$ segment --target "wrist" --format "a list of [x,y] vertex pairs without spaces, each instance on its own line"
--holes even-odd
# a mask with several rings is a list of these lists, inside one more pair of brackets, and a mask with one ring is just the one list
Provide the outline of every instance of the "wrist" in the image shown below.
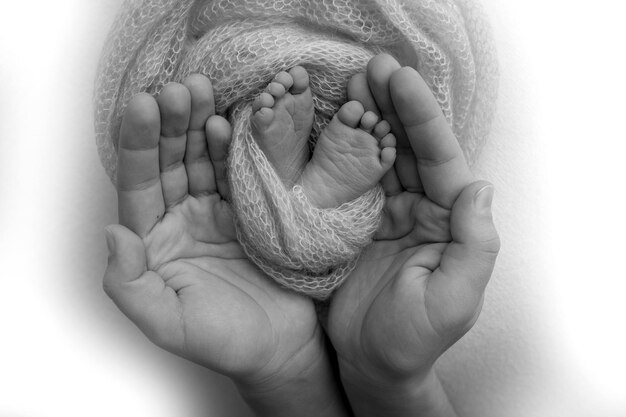
[[234,381],[241,395],[257,416],[268,416],[277,417],[298,415],[303,417],[307,416],[342,417],[348,415],[346,403],[342,389],[332,368],[324,334],[319,327],[313,339],[301,349],[274,374],[260,379],[238,379]]
[[401,417],[405,416],[436,417],[458,417],[437,375],[432,367],[428,369],[410,376],[394,377],[387,375],[378,375],[371,373],[364,373],[360,370],[349,365],[341,364],[340,369],[342,382],[355,415],[362,417],[388,416]]

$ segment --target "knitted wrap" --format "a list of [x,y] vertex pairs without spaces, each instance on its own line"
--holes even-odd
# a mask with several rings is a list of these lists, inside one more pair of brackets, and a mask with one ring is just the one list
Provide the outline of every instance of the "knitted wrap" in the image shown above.
[[497,68],[490,30],[479,7],[470,0],[127,0],[118,15],[103,51],[96,82],[95,103],[96,140],[102,164],[113,181],[116,177],[117,149],[122,115],[130,99],[140,91],[157,95],[166,83],[179,82],[192,73],[203,73],[213,83],[217,113],[228,118],[234,130],[228,161],[229,178],[239,240],[251,260],[281,284],[318,299],[326,299],[351,271],[362,249],[370,242],[379,224],[384,197],[379,185],[353,201],[331,209],[317,209],[310,204],[300,188],[286,189],[250,134],[251,104],[278,72],[300,65],[308,71],[315,109],[314,123],[309,145],[313,147],[319,134],[346,99],[346,85],[350,77],[365,70],[367,62],[381,51],[391,54],[402,64],[416,67],[434,94],[471,165],[486,138],[493,115],[497,90]]

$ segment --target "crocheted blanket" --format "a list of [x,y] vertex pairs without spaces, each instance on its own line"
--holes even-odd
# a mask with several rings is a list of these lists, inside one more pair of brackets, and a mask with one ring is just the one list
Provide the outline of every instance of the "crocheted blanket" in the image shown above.
[[309,73],[315,108],[314,124],[310,142],[313,148],[319,134],[346,99],[346,85],[350,77],[365,70],[367,62],[381,51],[391,54],[402,64],[416,68],[434,93],[468,160],[471,164],[485,141],[494,110],[497,88],[497,66],[490,31],[479,6],[470,0],[128,0],[119,12],[104,49],[96,82],[95,105],[96,140],[102,164],[114,182],[116,175],[116,151],[122,114],[131,97],[141,91],[156,95],[168,81],[180,82],[191,73],[204,73],[213,83],[217,112],[228,118],[233,127],[233,139],[229,155],[229,176],[239,240],[249,256],[258,266],[283,285],[318,299],[325,299],[338,287],[352,269],[362,249],[369,244],[378,225],[384,199],[379,187],[340,207],[322,210],[311,206],[299,188],[286,189],[252,138],[249,123],[252,99],[261,92],[278,72],[300,65]]

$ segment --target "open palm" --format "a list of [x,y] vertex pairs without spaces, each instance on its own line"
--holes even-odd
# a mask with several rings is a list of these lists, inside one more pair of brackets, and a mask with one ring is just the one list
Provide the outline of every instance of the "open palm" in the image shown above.
[[[109,239],[112,252],[104,283],[107,292],[120,308],[158,345],[231,377],[263,381],[277,373],[284,364],[305,348],[319,329],[311,301],[279,288],[248,260],[236,238],[230,205],[222,198],[228,193],[223,172],[230,132],[227,121],[214,115],[210,84],[205,77],[192,76],[183,84],[171,84],[165,87],[157,100],[143,94],[136,96],[128,105],[122,125],[118,155],[118,188],[120,224],[109,228]],[[207,145],[205,126],[210,138]]]
[[370,62],[367,76],[369,89],[360,88],[355,91],[371,91],[371,97],[358,97],[370,110],[380,112],[391,124],[398,139],[398,154],[395,169],[384,178],[383,183],[387,196],[382,225],[373,243],[361,257],[358,266],[333,298],[329,316],[329,334],[338,354],[342,374],[353,373],[375,380],[417,375],[430,369],[437,358],[472,326],[479,314],[485,286],[491,274],[499,244],[488,207],[491,202],[491,187],[484,181],[474,182],[457,142],[427,86],[414,69],[402,68],[390,56],[379,56]]

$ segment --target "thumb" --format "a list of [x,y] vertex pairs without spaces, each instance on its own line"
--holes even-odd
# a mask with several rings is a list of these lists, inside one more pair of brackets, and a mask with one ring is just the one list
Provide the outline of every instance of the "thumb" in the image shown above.
[[460,288],[470,287],[477,296],[481,297],[493,271],[498,253],[500,249],[500,240],[493,222],[491,207],[494,193],[493,185],[485,181],[477,181],[465,187],[453,205],[450,222],[452,242],[446,249],[443,255],[441,263],[441,270],[448,279],[460,281],[455,284]]
[[146,261],[145,248],[141,239],[134,233],[124,226],[118,225],[110,225],[105,228],[105,233],[107,245],[109,252],[108,263],[104,277],[103,286],[106,293],[113,299],[117,288],[126,283],[137,279],[147,270]]
[[106,239],[109,250],[108,264],[103,279],[103,289],[125,315],[132,321],[156,344],[169,350],[176,344],[179,331],[175,313],[178,309],[178,300],[174,291],[165,286],[163,279],[156,273],[147,269],[145,247],[140,237],[124,226],[118,225],[110,225],[105,228]]

